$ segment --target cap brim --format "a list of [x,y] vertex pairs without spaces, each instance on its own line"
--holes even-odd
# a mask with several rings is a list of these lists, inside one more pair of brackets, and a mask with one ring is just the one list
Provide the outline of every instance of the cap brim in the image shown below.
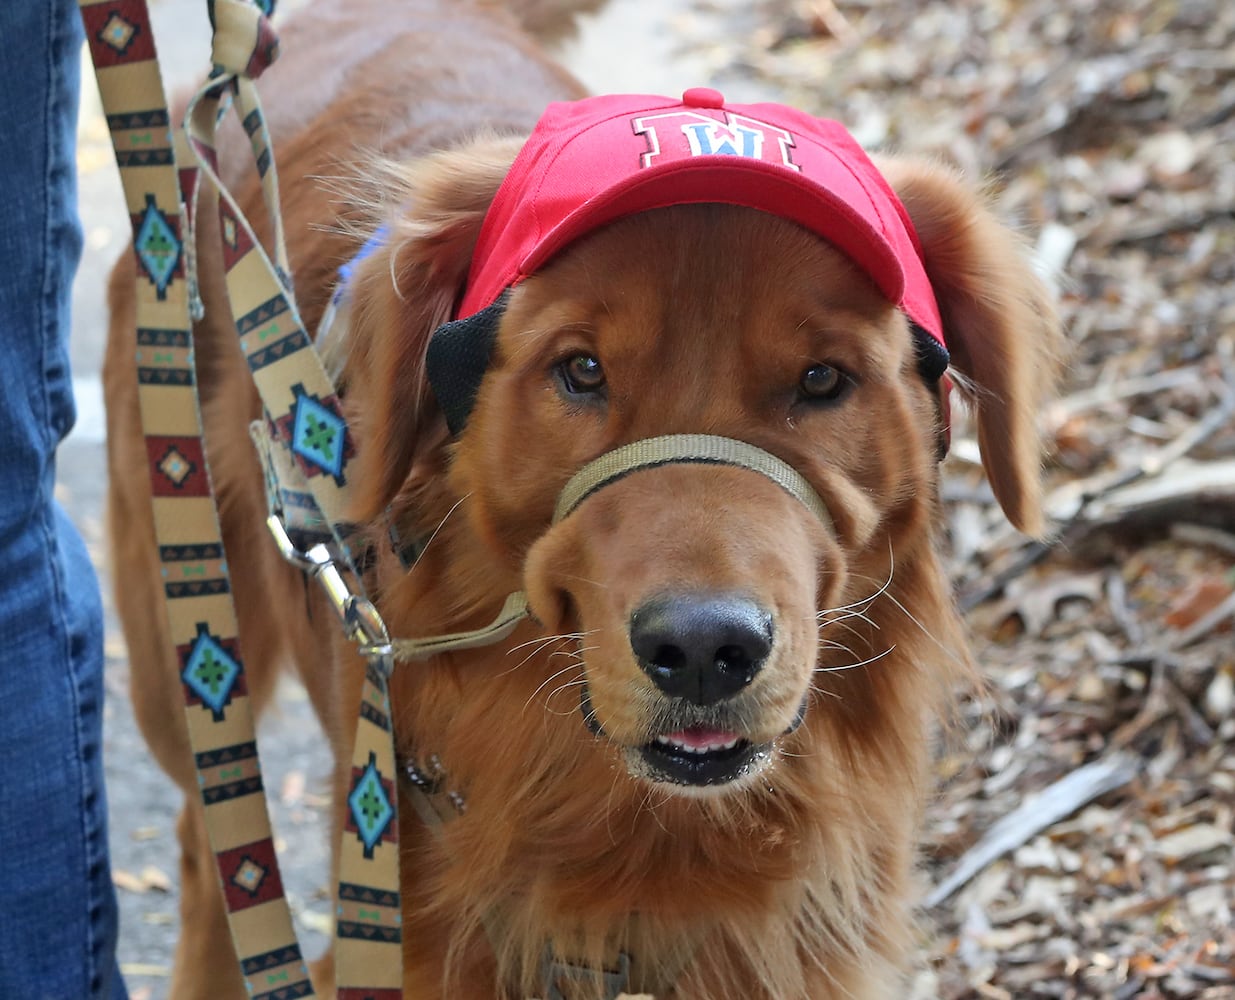
[[519,279],[531,275],[574,241],[606,224],[638,212],[684,204],[717,203],[749,207],[793,221],[832,244],[865,272],[892,304],[902,304],[906,278],[894,248],[871,219],[864,216],[855,204],[870,203],[870,196],[852,174],[838,177],[838,186],[849,190],[832,190],[803,175],[787,173],[785,167],[739,156],[716,156],[704,162],[699,159],[674,161],[647,168],[631,175],[575,208],[539,241],[518,265]]

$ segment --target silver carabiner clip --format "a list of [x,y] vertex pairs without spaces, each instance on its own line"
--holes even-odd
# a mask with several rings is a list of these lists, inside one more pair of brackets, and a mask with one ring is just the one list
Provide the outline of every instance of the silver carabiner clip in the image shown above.
[[310,576],[318,581],[343,625],[348,638],[356,642],[361,652],[387,678],[393,669],[393,647],[385,624],[376,608],[368,598],[352,591],[336,564],[335,558],[326,544],[319,542],[306,551],[299,549],[291,540],[282,521],[277,515],[272,514],[267,517],[267,526],[282,556]]

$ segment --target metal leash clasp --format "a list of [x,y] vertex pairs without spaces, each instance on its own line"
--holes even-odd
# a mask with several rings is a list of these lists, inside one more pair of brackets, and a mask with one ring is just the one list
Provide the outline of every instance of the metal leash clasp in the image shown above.
[[318,542],[306,551],[299,548],[292,542],[281,519],[275,513],[267,516],[267,526],[282,556],[320,584],[343,625],[348,638],[356,642],[360,652],[388,678],[394,663],[393,648],[386,626],[376,608],[368,598],[352,590],[337,565],[338,561],[326,544]]

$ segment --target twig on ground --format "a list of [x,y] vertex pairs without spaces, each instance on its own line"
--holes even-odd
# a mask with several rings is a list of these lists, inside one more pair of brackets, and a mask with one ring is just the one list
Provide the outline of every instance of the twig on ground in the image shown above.
[[1201,383],[1201,367],[1197,365],[1164,370],[1147,375],[1110,382],[1079,391],[1063,397],[1049,407],[1049,417],[1060,423],[1082,412],[1136,396],[1151,394],[1174,388]]
[[1127,595],[1127,587],[1123,577],[1118,571],[1112,571],[1108,574],[1106,590],[1108,605],[1115,620],[1132,646],[1140,646],[1144,641],[1144,629],[1128,604]]
[[1178,523],[1171,526],[1170,535],[1172,539],[1188,545],[1199,547],[1209,547],[1235,556],[1235,533],[1204,525],[1187,523]]
[[[958,600],[961,609],[967,611],[1001,593],[1008,584],[1038,563],[1054,548],[1071,546],[1098,527],[1110,527],[1127,516],[1132,507],[1122,507],[1118,502],[1130,488],[1147,479],[1155,479],[1228,424],[1235,413],[1235,392],[1228,388],[1221,396],[1221,404],[1204,418],[1166,444],[1148,454],[1134,466],[1097,475],[1057,490],[1046,502],[1047,509],[1073,508],[1055,539],[1049,542],[1033,540],[1023,545],[1021,553],[1009,564],[969,587]],[[1154,501],[1177,500],[1193,491],[1214,488],[1235,489],[1235,460],[1213,463],[1194,463],[1189,469],[1199,474],[1161,483],[1161,488],[1152,492]]]
[[961,858],[953,870],[928,896],[925,902],[927,909],[939,905],[976,875],[1000,857],[1021,846],[1034,836],[1093,800],[1130,782],[1141,769],[1141,757],[1126,751],[1116,751],[1105,757],[1087,764],[1058,780],[992,826],[985,836]]

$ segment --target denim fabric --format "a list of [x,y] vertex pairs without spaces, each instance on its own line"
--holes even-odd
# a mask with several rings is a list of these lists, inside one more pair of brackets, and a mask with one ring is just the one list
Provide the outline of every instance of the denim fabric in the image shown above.
[[75,139],[81,43],[80,17],[74,0],[6,0],[0,4],[0,147],[0,489],[0,998],[10,1000],[115,1000],[127,996],[115,964],[116,903],[109,872],[101,748],[102,696],[102,616],[98,586],[81,539],[53,498],[55,448],[75,419],[67,347],[71,282],[80,256],[81,234],[76,208]]

